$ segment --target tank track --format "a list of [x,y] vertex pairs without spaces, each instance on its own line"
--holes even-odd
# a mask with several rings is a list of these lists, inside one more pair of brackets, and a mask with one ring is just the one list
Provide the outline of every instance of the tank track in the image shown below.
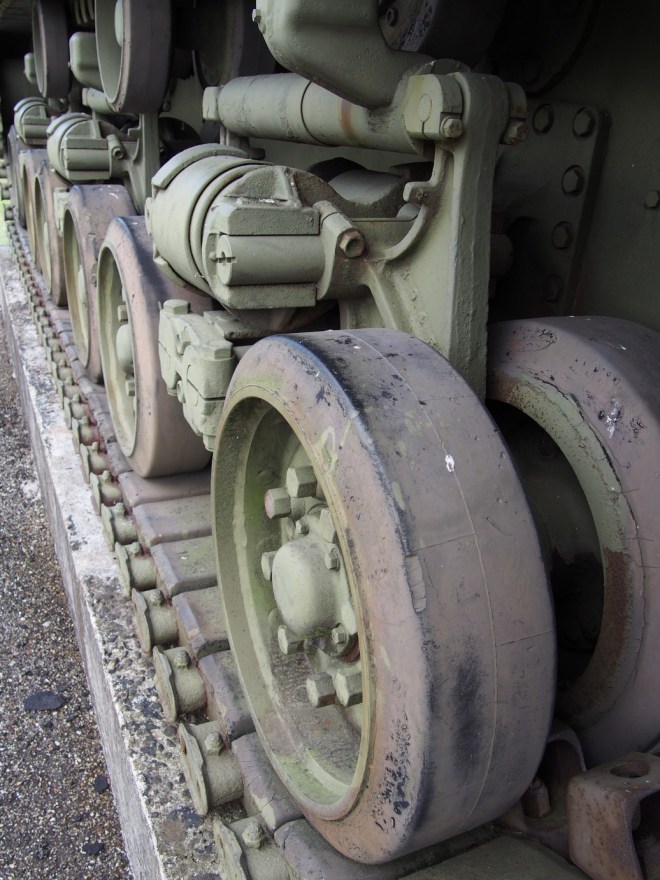
[[153,656],[158,694],[166,721],[178,721],[185,777],[197,811],[213,810],[218,867],[223,880],[281,880],[331,877],[335,880],[396,880],[416,877],[433,880],[433,867],[497,839],[500,831],[492,824],[384,865],[361,865],[340,855],[310,826],[273,771],[257,736],[240,684],[225,630],[216,575],[210,504],[210,468],[193,475],[145,480],[131,471],[117,444],[104,389],[90,382],[78,360],[67,309],[55,307],[31,256],[25,235],[14,219],[14,208],[6,205],[5,221],[18,269],[64,413],[110,549],[114,550],[124,601],[132,600],[138,638],[144,652]]

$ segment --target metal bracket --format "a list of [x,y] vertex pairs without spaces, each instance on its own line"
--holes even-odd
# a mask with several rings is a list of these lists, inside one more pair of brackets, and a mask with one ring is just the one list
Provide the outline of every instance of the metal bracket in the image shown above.
[[[407,122],[436,143],[433,170],[429,180],[409,183],[404,192],[405,201],[420,208],[404,237],[396,245],[383,247],[374,235],[375,229],[365,222],[360,227],[368,243],[363,279],[372,293],[384,325],[408,332],[433,345],[461,372],[480,396],[485,394],[486,360],[486,329],[489,293],[492,189],[499,143],[510,144],[525,137],[526,102],[522,91],[495,78],[460,71],[442,78],[441,88],[436,88],[436,74],[413,78],[412,89],[417,99],[416,119],[409,111]],[[360,327],[362,321],[359,307],[353,311],[349,303],[344,314],[349,326]],[[448,111],[444,111],[443,97],[449,97]],[[461,113],[455,86],[461,90]]]
[[161,313],[159,329],[159,351],[162,375],[170,394],[179,398],[186,419],[196,433],[202,437],[207,449],[214,450],[216,432],[228,386],[237,361],[233,342],[227,339],[233,325],[239,329],[242,325],[225,312],[212,311],[199,315],[189,313],[189,303],[183,300],[170,300],[165,303]]
[[568,791],[569,842],[571,859],[594,880],[642,880],[647,877],[655,877],[660,869],[660,758],[649,754],[632,753],[616,761],[595,768],[571,779]]
[[515,258],[511,271],[499,281],[491,312],[496,320],[521,315],[536,316],[571,313],[574,307],[583,254],[607,143],[608,120],[605,114],[595,108],[554,102],[535,102],[530,108],[529,136],[519,149],[499,156],[495,180],[494,213],[501,228],[508,231],[513,242]]

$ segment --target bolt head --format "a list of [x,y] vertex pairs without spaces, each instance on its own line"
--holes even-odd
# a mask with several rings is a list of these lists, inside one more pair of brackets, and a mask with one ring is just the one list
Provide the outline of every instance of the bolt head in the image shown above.
[[562,188],[565,194],[570,195],[577,195],[581,193],[584,187],[585,181],[583,170],[578,166],[573,166],[566,170],[562,179]]
[[585,108],[581,108],[573,119],[573,132],[576,137],[580,139],[588,138],[595,130],[596,121],[593,112]]
[[564,284],[561,278],[556,275],[551,275],[546,278],[543,285],[544,298],[548,302],[558,302],[564,291]]
[[306,683],[306,688],[309,701],[314,707],[319,708],[323,706],[334,704],[336,701],[336,694],[334,684],[331,676],[325,672],[317,675],[308,676]]
[[515,145],[523,142],[527,138],[529,130],[526,122],[522,120],[515,120],[509,124],[505,133],[503,140],[504,143],[508,145]]
[[262,553],[261,562],[261,568],[263,576],[266,580],[270,581],[272,580],[273,564],[276,554],[276,550]]
[[291,499],[285,487],[278,487],[280,488],[268,489],[264,495],[264,504],[267,516],[271,519],[276,519],[285,517],[290,515],[291,511]]
[[327,569],[332,570],[338,570],[340,567],[340,557],[338,552],[336,548],[332,547],[326,554],[324,560]]
[[396,26],[398,21],[399,15],[397,7],[393,5],[388,8],[385,15],[385,20],[388,26],[392,27]]
[[287,626],[282,624],[278,627],[277,634],[278,645],[282,653],[287,656],[299,652],[303,649],[304,640],[290,630]]
[[546,103],[539,106],[534,113],[532,124],[534,129],[537,134],[545,134],[550,131],[554,123],[554,110],[552,105]]
[[324,508],[321,512],[319,518],[319,526],[322,537],[329,543],[335,543],[337,539],[337,533],[332,516],[329,508]]
[[656,210],[660,205],[660,191],[656,190],[653,190],[646,194],[645,201],[645,207],[650,210]]
[[337,698],[341,705],[348,707],[362,703],[362,675],[359,669],[354,668],[352,669],[340,669],[335,673],[334,682]]
[[363,255],[366,248],[366,241],[358,229],[348,229],[340,237],[338,243],[339,250],[349,259],[353,259]]
[[301,536],[307,535],[310,530],[309,523],[306,517],[304,517],[296,521],[295,525],[295,529],[296,535]]
[[447,116],[441,121],[440,128],[440,133],[443,138],[452,140],[461,137],[464,131],[463,121],[459,118],[454,116]]
[[551,240],[554,248],[560,250],[565,250],[571,246],[573,239],[573,230],[571,224],[564,222],[560,222],[553,228]]
[[331,640],[333,644],[338,647],[342,647],[348,643],[348,634],[343,624],[339,624],[331,630]]
[[287,470],[286,479],[286,489],[291,498],[301,498],[316,494],[317,480],[312,466],[305,466],[303,467],[292,467]]

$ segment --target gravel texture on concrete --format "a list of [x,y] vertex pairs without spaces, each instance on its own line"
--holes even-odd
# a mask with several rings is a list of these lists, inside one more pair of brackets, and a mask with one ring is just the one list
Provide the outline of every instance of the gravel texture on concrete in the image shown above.
[[0,880],[85,880],[129,880],[132,876],[127,863],[90,700],[38,484],[6,345],[4,326],[0,325],[0,645]]

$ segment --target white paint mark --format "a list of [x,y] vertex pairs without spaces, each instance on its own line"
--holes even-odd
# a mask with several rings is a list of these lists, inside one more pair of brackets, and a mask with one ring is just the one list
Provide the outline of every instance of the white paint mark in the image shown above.
[[609,438],[612,438],[615,432],[617,422],[621,419],[623,412],[623,405],[618,400],[614,399],[610,401],[610,407],[606,414],[605,419],[607,426],[607,433]]
[[447,454],[445,457],[445,462],[447,469],[449,473],[453,473],[455,469],[455,461],[451,455]]

